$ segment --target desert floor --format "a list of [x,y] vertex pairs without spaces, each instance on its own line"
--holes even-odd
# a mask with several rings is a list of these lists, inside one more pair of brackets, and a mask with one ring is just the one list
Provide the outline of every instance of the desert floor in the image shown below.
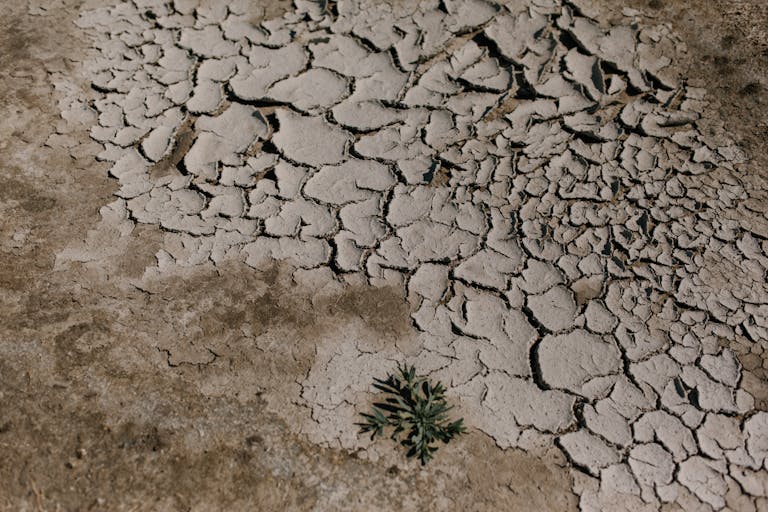
[[[211,1],[0,0],[0,510],[265,510],[363,511],[768,510],[768,4],[760,0],[487,0]],[[377,397],[371,383],[405,361],[444,384],[469,433],[442,447],[424,468],[391,440],[370,441],[355,425]]]

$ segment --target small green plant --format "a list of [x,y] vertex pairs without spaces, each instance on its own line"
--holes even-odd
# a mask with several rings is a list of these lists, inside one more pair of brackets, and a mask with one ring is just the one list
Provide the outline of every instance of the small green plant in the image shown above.
[[466,432],[462,418],[452,422],[448,420],[447,414],[453,407],[447,404],[445,398],[445,387],[439,382],[433,384],[428,379],[416,377],[414,366],[398,365],[399,376],[389,374],[386,380],[374,378],[374,387],[388,395],[383,402],[374,403],[371,414],[361,413],[366,421],[356,424],[361,427],[361,433],[371,432],[371,439],[382,436],[386,427],[394,427],[391,438],[406,447],[408,457],[418,456],[424,466],[432,457],[437,448],[433,443],[440,441],[447,443],[455,437]]

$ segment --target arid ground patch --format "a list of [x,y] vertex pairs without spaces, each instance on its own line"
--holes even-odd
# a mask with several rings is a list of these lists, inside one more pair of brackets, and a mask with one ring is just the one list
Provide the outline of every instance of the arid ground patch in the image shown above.
[[[766,281],[768,222],[756,132],[765,130],[764,75],[748,76],[731,43],[689,33],[717,13],[689,19],[676,16],[677,3],[635,2],[623,9],[595,2],[519,1],[501,5],[484,1],[364,2],[173,2],[134,1],[110,5],[100,2],[32,2],[6,9],[0,85],[8,99],[0,126],[2,235],[7,264],[0,275],[2,297],[0,449],[5,460],[3,506],[124,509],[241,508],[316,510],[487,510],[536,508],[598,510],[755,510],[766,506],[768,435],[764,355],[768,324]],[[372,401],[370,382],[401,360],[446,383],[472,434],[442,450],[426,471],[402,462],[392,445],[371,445],[356,432],[357,414]],[[727,37],[742,37],[753,58],[765,60],[764,36],[756,29]],[[692,62],[710,62],[733,75],[731,83],[691,67]]]

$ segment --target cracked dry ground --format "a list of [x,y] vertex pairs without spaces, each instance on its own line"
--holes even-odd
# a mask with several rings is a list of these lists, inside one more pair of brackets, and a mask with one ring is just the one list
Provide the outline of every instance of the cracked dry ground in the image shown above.
[[[309,1],[0,0],[0,508],[11,510],[768,510],[768,201],[765,182],[768,144],[768,7],[758,0],[516,0],[502,4],[484,0]],[[471,432],[441,449],[426,469],[403,459],[393,442],[370,443],[353,424],[374,398],[370,383],[403,360],[444,383]]]

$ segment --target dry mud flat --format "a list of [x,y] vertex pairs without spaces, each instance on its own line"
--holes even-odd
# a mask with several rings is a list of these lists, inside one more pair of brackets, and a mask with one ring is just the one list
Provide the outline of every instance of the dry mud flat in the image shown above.
[[[532,0],[498,4],[481,0],[372,2],[124,1],[7,1],[0,22],[0,217],[0,461],[0,507],[25,510],[765,510],[768,506],[768,389],[764,351],[768,342],[768,202],[765,196],[766,8],[751,2],[628,2]],[[446,383],[471,433],[441,450],[426,469],[404,462],[392,443],[370,444],[352,425],[372,399],[370,382],[399,362],[407,361]]]

